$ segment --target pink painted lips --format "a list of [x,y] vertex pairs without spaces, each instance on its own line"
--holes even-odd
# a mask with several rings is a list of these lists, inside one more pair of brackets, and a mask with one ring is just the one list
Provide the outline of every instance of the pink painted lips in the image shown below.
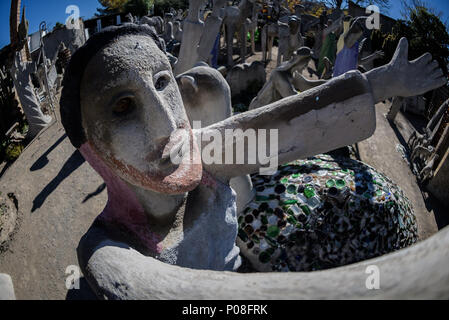
[[[153,171],[144,172],[112,156],[101,156],[116,174],[126,181],[134,185],[160,193],[169,194],[180,194],[191,191],[197,187],[200,183],[202,178],[202,169],[201,156],[197,144],[194,142],[192,130],[189,128],[178,131],[184,132],[184,139],[180,133],[175,133],[164,147],[160,160],[158,162],[157,169]],[[175,153],[179,155],[181,160],[179,164],[173,163],[170,154]],[[153,154],[146,157],[147,158],[155,159]],[[185,154],[180,150],[189,150]],[[185,143],[189,144],[187,149]],[[188,139],[185,138],[187,133]],[[95,146],[91,146],[96,150]]]

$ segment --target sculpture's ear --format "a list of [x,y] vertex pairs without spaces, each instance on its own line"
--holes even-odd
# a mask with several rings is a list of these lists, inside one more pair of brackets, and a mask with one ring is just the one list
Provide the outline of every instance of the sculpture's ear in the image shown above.
[[195,93],[198,92],[198,86],[196,80],[196,79],[191,76],[187,75],[182,75],[176,78],[179,86],[181,89],[185,89],[189,88],[195,92]]

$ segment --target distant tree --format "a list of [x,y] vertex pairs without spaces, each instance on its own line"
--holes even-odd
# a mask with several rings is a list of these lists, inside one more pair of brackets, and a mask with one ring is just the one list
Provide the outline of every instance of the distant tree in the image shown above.
[[[370,5],[376,5],[380,8],[386,10],[390,9],[390,0],[353,0],[354,3],[362,7],[367,7]],[[350,0],[323,0],[322,2],[327,6],[333,8],[342,9],[342,6],[347,7]]]
[[56,22],[55,27],[54,26],[53,31],[65,28],[65,25],[59,22]]
[[147,15],[150,10],[152,5],[154,4],[154,0],[128,0],[125,5],[125,12],[130,13],[134,16],[138,16],[141,17]]
[[162,16],[164,12],[169,12],[170,8],[174,8],[176,10],[180,9],[184,10],[188,9],[189,3],[188,5],[188,0],[155,0],[155,15],[157,15]]
[[98,8],[97,11],[98,11],[97,16],[113,14],[122,13],[130,13],[134,16],[139,16],[139,17],[147,15],[151,7],[154,3],[154,0],[98,0],[102,8]]
[[106,15],[125,12],[125,6],[128,1],[129,0],[98,0],[98,1],[102,7],[97,9],[98,12],[97,15]]
[[401,37],[406,37],[409,41],[409,59],[415,59],[429,51],[447,75],[448,71],[447,66],[449,62],[449,34],[446,26],[436,14],[432,13],[430,9],[422,6],[416,7],[410,7],[407,15],[409,20],[398,20],[391,33],[387,35],[383,35],[384,40],[381,48],[376,47],[380,42],[378,38],[381,37],[378,33],[373,33],[372,38],[376,40],[373,44],[374,49],[382,49],[386,53],[384,62],[388,62],[392,57],[396,47]]
[[448,27],[448,21],[443,21],[444,14],[442,11],[438,10],[430,5],[429,3],[423,0],[401,0],[402,9],[401,12],[402,15],[404,20],[411,20],[411,13],[417,8],[421,7],[426,8],[427,11],[435,15],[436,16],[445,24],[446,28]]

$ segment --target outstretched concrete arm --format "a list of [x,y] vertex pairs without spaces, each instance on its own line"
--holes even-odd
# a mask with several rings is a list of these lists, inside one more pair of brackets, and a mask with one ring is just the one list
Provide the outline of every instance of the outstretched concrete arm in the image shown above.
[[[232,117],[203,129],[199,132],[206,136],[219,132],[213,136],[219,136],[221,140],[215,138],[212,142],[202,141],[202,149],[214,142],[215,148],[221,150],[222,164],[204,164],[204,169],[225,180],[231,177],[254,173],[267,165],[260,162],[260,158],[253,164],[243,164],[229,163],[230,152],[235,155],[243,153],[253,155],[261,151],[261,145],[267,145],[265,155],[270,152],[271,156],[280,164],[325,152],[357,142],[367,138],[372,135],[375,129],[375,113],[371,87],[366,77],[356,70],[331,80],[326,83],[297,95],[285,98],[272,104]],[[243,150],[241,142],[229,138],[230,129],[237,134],[239,129],[249,133],[254,132],[258,142],[245,144]],[[267,141],[257,135],[265,128],[268,137],[271,130],[276,130],[277,135]],[[202,138],[198,135],[198,142]]]
[[[221,164],[216,161],[211,164],[204,163],[204,168],[212,174],[225,180],[237,176],[255,173],[267,165],[260,162],[260,155],[251,165],[248,160],[243,164],[232,161],[229,155],[243,154],[270,154],[271,162],[281,164],[325,152],[364,140],[373,134],[376,126],[374,104],[394,96],[408,97],[423,94],[444,85],[447,81],[437,63],[429,53],[414,61],[408,62],[408,42],[404,37],[400,42],[393,58],[389,64],[371,71],[364,75],[357,71],[352,71],[305,92],[281,100],[269,105],[237,115],[203,129],[196,134],[202,148],[215,144],[213,150],[220,150]],[[247,131],[252,128],[257,136],[261,129],[276,130],[278,135],[266,142],[257,138],[257,143],[245,143],[229,138],[229,132],[239,130]],[[219,139],[202,141],[200,136],[204,134],[222,137]],[[261,150],[261,145],[267,147]]]
[[297,72],[296,71],[293,77],[293,84],[297,91],[303,92],[313,88],[321,85],[327,82],[327,80],[311,80],[306,78],[301,74]]
[[449,299],[449,229],[447,228],[432,237],[412,247],[374,259],[347,266],[329,270],[305,273],[239,273],[196,270],[169,265],[143,255],[122,243],[112,241],[100,233],[93,237],[93,242],[86,241],[84,246],[91,246],[80,262],[84,275],[100,299],[185,299],[192,300],[203,299],[238,300],[251,299],[263,300],[270,299]]

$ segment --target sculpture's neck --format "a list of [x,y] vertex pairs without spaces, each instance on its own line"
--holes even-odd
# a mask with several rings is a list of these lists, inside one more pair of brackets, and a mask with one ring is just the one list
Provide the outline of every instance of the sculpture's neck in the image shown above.
[[99,217],[103,221],[125,228],[134,234],[146,248],[154,252],[160,252],[162,248],[160,246],[162,239],[159,232],[157,234],[153,232],[154,221],[166,221],[172,219],[185,198],[185,195],[177,196],[171,196],[159,194],[145,190],[143,191],[131,186],[115,175],[112,171],[102,160],[89,144],[90,143],[86,143],[79,148],[81,153],[86,160],[100,175],[104,180],[107,187],[108,197],[107,205]]

